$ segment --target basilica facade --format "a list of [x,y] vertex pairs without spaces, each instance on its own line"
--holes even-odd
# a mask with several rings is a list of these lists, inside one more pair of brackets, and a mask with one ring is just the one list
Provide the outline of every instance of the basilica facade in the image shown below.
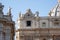
[[14,40],[15,30],[15,25],[14,27],[15,24],[13,20],[12,19],[11,12],[11,8],[9,8],[9,10],[7,14],[8,15],[4,15],[3,10],[4,4],[3,6],[0,2],[0,40]]
[[18,23],[18,29],[16,31],[16,40],[60,40],[60,0],[58,0],[58,2],[56,6],[51,10],[50,11],[48,14],[48,16],[42,17],[39,16],[39,12],[37,10],[35,14],[30,10],[32,9],[27,9],[25,14],[21,14],[20,12],[19,17],[17,21]]

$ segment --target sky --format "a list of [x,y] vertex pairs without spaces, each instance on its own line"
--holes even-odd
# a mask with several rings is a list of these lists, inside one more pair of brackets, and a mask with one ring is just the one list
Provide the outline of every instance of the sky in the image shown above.
[[18,18],[20,11],[23,15],[26,11],[26,10],[30,8],[33,13],[36,13],[34,12],[39,11],[39,16],[48,16],[49,11],[57,4],[57,0],[0,0],[0,4],[1,2],[4,6],[4,7],[3,11],[6,16],[7,13],[10,6],[12,9],[13,20],[16,21]]
[[26,11],[26,10],[30,8],[33,13],[36,13],[34,12],[39,11],[40,15],[39,13],[39,16],[48,16],[49,11],[54,7],[56,6],[57,2],[57,0],[0,0],[0,4],[1,2],[4,6],[4,7],[3,11],[6,16],[7,13],[10,6],[12,9],[13,20],[16,22],[18,18],[20,11],[23,15]]

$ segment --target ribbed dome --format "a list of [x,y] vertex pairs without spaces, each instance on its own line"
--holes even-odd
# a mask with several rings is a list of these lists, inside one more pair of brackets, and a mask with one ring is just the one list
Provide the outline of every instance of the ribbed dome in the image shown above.
[[60,3],[58,1],[58,3],[49,13],[50,16],[60,16]]

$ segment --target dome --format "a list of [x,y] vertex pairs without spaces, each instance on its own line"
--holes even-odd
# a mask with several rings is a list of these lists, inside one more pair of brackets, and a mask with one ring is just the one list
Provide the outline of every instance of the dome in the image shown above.
[[26,12],[27,14],[31,14],[32,13],[31,9],[27,9]]
[[50,16],[60,16],[60,3],[58,1],[58,3],[49,13]]

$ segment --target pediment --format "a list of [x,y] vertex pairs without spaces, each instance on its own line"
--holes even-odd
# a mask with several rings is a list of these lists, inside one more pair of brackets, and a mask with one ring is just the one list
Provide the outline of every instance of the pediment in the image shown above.
[[32,18],[34,15],[30,9],[28,9],[25,14],[24,17],[25,18]]

